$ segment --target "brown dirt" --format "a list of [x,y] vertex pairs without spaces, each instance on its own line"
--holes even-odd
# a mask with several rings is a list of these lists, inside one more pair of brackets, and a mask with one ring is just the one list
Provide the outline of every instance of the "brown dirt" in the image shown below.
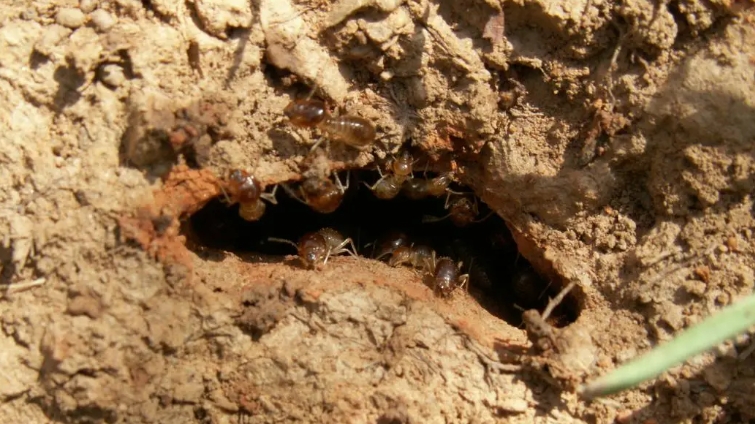
[[[755,355],[738,358],[751,342],[744,336],[665,374],[661,379],[603,401],[581,401],[574,388],[752,291],[755,281],[754,211],[755,160],[755,20],[749,1],[526,1],[499,2],[385,1],[196,0],[192,2],[109,0],[5,1],[0,9],[0,226],[3,235],[0,361],[0,422],[286,422],[737,423],[755,419]],[[220,192],[217,178],[234,168],[248,169],[268,185],[343,168],[372,167],[409,139],[440,167],[457,167],[466,183],[508,223],[524,257],[556,283],[577,282],[579,320],[542,340],[493,316],[465,294],[438,300],[413,271],[361,258],[336,258],[319,272],[230,252],[192,253],[180,223]],[[380,138],[376,148],[362,153],[333,143],[328,161],[307,159],[313,135],[287,126],[281,111],[294,96],[307,95],[298,83],[313,84],[334,109],[356,113],[375,122]]]

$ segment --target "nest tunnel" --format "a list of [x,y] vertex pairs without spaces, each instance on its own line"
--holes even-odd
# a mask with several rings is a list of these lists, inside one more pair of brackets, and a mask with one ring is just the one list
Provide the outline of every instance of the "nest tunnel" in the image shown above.
[[[448,215],[445,196],[415,200],[401,194],[390,200],[379,200],[366,185],[370,185],[380,178],[377,172],[369,170],[352,170],[349,174],[349,185],[339,209],[327,214],[318,213],[283,190],[277,191],[277,204],[267,204],[266,213],[257,221],[246,221],[239,216],[239,204],[229,205],[223,195],[213,199],[183,224],[183,233],[187,236],[189,247],[201,257],[209,252],[235,252],[262,262],[282,262],[286,255],[296,255],[294,246],[269,239],[283,239],[295,242],[305,234],[324,228],[332,228],[353,239],[360,257],[375,258],[375,245],[388,234],[405,233],[411,242],[431,246],[439,257],[445,256],[461,263],[461,271],[469,275],[469,293],[478,303],[492,314],[513,326],[522,326],[521,311],[529,309],[543,309],[562,287],[562,282],[550,280],[537,272],[519,252],[505,222],[476,197],[469,188],[453,183],[450,190],[468,195],[479,205],[479,220],[463,227],[456,226],[450,219],[438,219]],[[562,327],[576,320],[579,313],[579,303],[574,295],[569,295],[554,312],[549,320],[553,326]],[[428,284],[427,280],[418,269],[417,284]],[[342,171],[340,178],[345,181],[347,175]],[[297,267],[298,262],[287,262]],[[457,291],[454,296],[462,295]]]

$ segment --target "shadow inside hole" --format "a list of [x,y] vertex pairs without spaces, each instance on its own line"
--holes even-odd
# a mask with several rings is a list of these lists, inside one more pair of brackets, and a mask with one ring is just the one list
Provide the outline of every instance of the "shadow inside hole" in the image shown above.
[[[278,190],[278,205],[267,204],[266,214],[258,222],[248,222],[238,216],[238,205],[228,206],[222,198],[216,198],[195,214],[184,224],[183,233],[187,236],[189,248],[209,260],[220,259],[215,250],[232,251],[247,261],[280,262],[283,256],[296,254],[295,248],[288,244],[267,240],[272,237],[296,242],[305,233],[328,227],[335,229],[354,240],[359,254],[365,257],[374,257],[374,249],[370,244],[392,231],[401,231],[407,234],[412,242],[427,244],[433,247],[439,256],[448,256],[462,263],[462,272],[470,275],[469,293],[489,312],[515,326],[520,326],[522,308],[542,310],[561,288],[561,284],[551,284],[536,273],[525,259],[518,254],[517,248],[503,220],[493,213],[486,219],[463,228],[456,227],[448,219],[431,223],[423,223],[423,216],[446,216],[445,198],[411,200],[400,195],[392,200],[379,200],[361,182],[374,183],[379,176],[373,171],[352,172],[350,187],[340,208],[331,214],[320,214]],[[561,327],[573,322],[578,317],[578,303],[568,297],[552,315],[551,324]],[[480,202],[480,217],[485,217],[491,211]],[[452,187],[453,191],[472,192],[464,187]],[[419,277],[417,285],[427,280]]]

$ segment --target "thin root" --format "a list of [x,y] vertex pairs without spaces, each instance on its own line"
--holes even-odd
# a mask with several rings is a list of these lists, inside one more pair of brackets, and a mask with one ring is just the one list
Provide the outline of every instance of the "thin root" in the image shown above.
[[543,312],[542,316],[543,322],[547,319],[553,311],[563,300],[566,296],[576,285],[576,281],[572,281],[554,298],[550,300],[547,306]]
[[46,281],[46,278],[42,277],[32,281],[19,283],[11,284],[5,287],[5,295],[16,293],[28,290],[35,287],[43,285]]

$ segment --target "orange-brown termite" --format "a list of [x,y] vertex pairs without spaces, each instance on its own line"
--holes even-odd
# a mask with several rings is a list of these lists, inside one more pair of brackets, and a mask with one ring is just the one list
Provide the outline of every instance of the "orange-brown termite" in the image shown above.
[[467,287],[469,280],[469,274],[460,274],[461,263],[455,263],[451,258],[445,257],[441,257],[437,261],[433,257],[434,271],[432,275],[433,286],[434,292],[442,297],[449,297],[455,289]]
[[403,184],[412,173],[412,169],[414,161],[410,153],[405,149],[399,157],[390,162],[388,175],[383,174],[378,166],[378,171],[381,177],[374,185],[370,186],[366,183],[364,183],[375,195],[379,199],[387,200],[395,198],[401,190]]
[[373,193],[376,197],[383,200],[387,200],[395,198],[401,190],[403,181],[403,178],[394,174],[383,175],[378,167],[378,171],[380,174],[380,178],[376,183],[371,186],[366,183],[364,183]]
[[[284,113],[293,125],[304,128],[316,127],[322,131],[328,139],[342,143],[361,150],[366,149],[374,143],[376,136],[376,130],[372,122],[364,118],[352,115],[331,116],[328,112],[323,101],[312,99],[302,99],[293,101],[286,106]],[[312,150],[319,146],[322,140],[313,145]]]
[[299,194],[286,185],[282,185],[285,191],[294,198],[307,205],[317,212],[325,214],[334,212],[342,203],[345,193],[349,186],[349,180],[348,173],[346,184],[342,184],[336,173],[334,177],[335,182],[328,179],[323,179],[315,177],[311,177],[304,180],[299,188]]
[[447,218],[451,220],[452,223],[458,227],[465,227],[473,223],[477,223],[483,221],[492,215],[492,211],[483,218],[478,220],[479,210],[478,202],[476,197],[471,197],[462,195],[452,198],[451,194],[460,194],[449,191],[444,208],[450,212],[446,216],[440,217],[425,215],[422,220],[423,223],[439,222]]
[[404,232],[398,231],[392,231],[381,237],[376,243],[376,251],[373,253],[373,257],[378,260],[382,259],[393,254],[395,250],[401,247],[408,246],[410,243],[408,236]]
[[343,253],[347,253],[353,256],[357,256],[356,248],[351,238],[344,237],[340,232],[330,228],[324,228],[315,232],[311,232],[306,234],[299,239],[298,243],[294,243],[288,240],[275,238],[268,238],[269,241],[280,242],[292,245],[296,248],[299,259],[306,268],[313,269],[326,264],[330,257]]
[[442,297],[449,297],[454,290],[467,286],[469,281],[469,274],[461,274],[460,270],[462,265],[460,261],[458,264],[448,257],[442,257],[436,260],[436,252],[428,246],[420,245],[408,247],[405,246],[396,248],[390,260],[388,265],[395,266],[402,264],[409,264],[414,267],[420,269],[427,275],[431,276],[432,286],[435,293]]
[[265,193],[262,186],[257,178],[245,171],[237,169],[232,171],[224,185],[221,187],[226,195],[230,204],[239,203],[239,213],[240,217],[248,221],[257,221],[263,216],[266,209],[266,204],[261,199],[265,199],[273,204],[277,204],[275,194],[277,190],[276,185],[271,193]]
[[409,151],[405,149],[394,159],[390,163],[390,171],[395,175],[401,178],[405,179],[412,175],[414,162],[416,162]]
[[389,261],[390,266],[408,265],[426,271],[432,271],[435,256],[435,252],[430,246],[419,244],[418,245],[404,246],[400,246],[394,250]]
[[452,181],[452,173],[448,172],[433,178],[428,179],[422,178],[416,178],[410,177],[403,183],[402,190],[407,197],[413,200],[417,200],[429,197],[440,197],[448,191],[448,188]]

